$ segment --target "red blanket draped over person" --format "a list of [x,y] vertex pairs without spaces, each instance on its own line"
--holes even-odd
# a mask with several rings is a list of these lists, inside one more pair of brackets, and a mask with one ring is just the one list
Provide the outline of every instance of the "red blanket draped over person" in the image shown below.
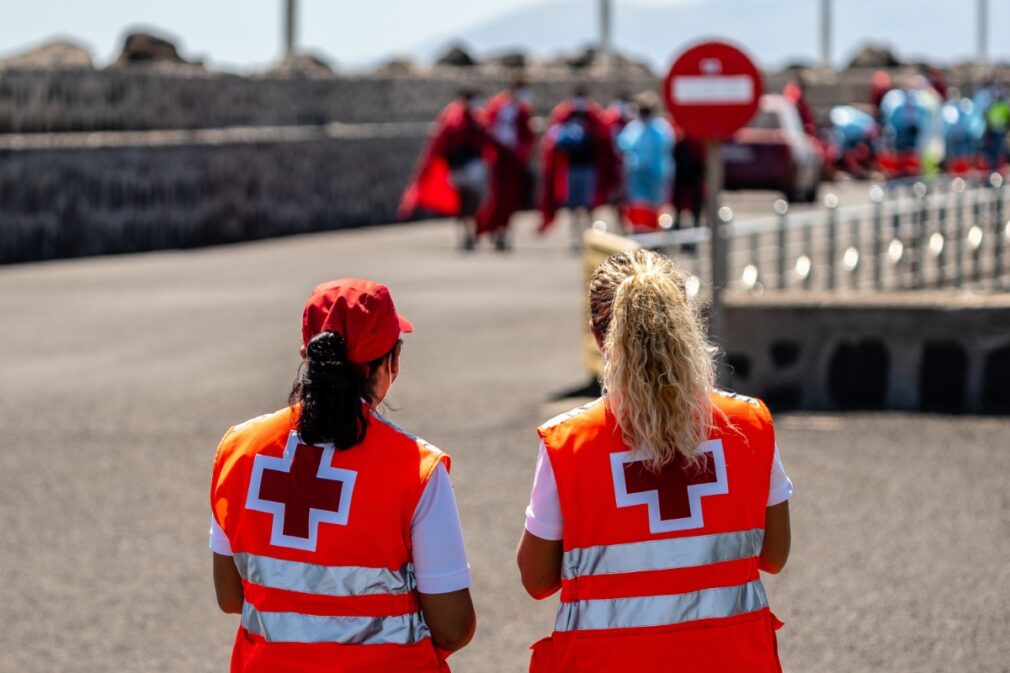
[[514,89],[508,89],[489,99],[484,113],[485,127],[494,141],[489,156],[491,169],[489,194],[477,215],[477,233],[494,232],[508,228],[511,216],[525,206],[530,186],[529,163],[536,137],[531,127],[532,109],[529,103],[519,97]]
[[401,199],[397,214],[402,219],[410,219],[419,211],[448,217],[461,215],[461,203],[459,193],[450,180],[450,165],[447,157],[454,151],[468,146],[480,148],[481,152],[487,153],[490,143],[479,118],[464,99],[460,98],[447,105],[440,113],[427,143],[419,158],[413,175]]
[[[570,119],[577,111],[570,101],[564,101],[554,108],[548,119],[546,132],[542,140],[542,177],[540,207],[543,220],[539,231],[545,231],[554,221],[557,211],[564,206],[567,198],[567,161],[564,153],[557,149],[555,129]],[[610,129],[603,119],[598,105],[590,103],[586,109],[586,120],[593,143],[596,177],[593,206],[603,205],[619,183],[618,160],[610,136]]]

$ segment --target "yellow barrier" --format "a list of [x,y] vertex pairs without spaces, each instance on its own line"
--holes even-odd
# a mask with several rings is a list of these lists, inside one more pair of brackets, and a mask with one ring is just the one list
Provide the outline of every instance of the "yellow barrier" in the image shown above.
[[[599,232],[589,229],[583,235],[583,267],[585,283],[587,288],[592,275],[596,268],[607,258],[616,253],[641,248],[639,244],[630,239],[616,234],[605,232]],[[601,355],[594,338],[589,330],[589,315],[588,292],[583,292],[583,364],[595,378],[599,378],[602,372],[602,366]]]

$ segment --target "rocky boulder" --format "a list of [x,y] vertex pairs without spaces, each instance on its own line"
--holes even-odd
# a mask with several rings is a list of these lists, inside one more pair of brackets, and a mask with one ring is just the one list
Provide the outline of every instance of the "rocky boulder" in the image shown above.
[[865,44],[853,57],[848,66],[850,68],[889,68],[898,67],[903,64],[888,47],[878,44]]
[[528,64],[528,57],[522,52],[515,51],[502,53],[486,59],[485,65],[495,66],[512,69],[524,69]]
[[330,77],[334,76],[334,70],[326,60],[316,54],[306,53],[295,53],[285,57],[282,62],[264,74],[270,76],[293,77]]
[[35,70],[70,69],[93,69],[93,62],[89,51],[79,44],[64,40],[54,40],[4,60],[0,61],[0,68]]
[[449,50],[436,60],[435,64],[439,66],[460,67],[472,67],[478,65],[478,61],[460,45],[454,45]]
[[175,45],[167,39],[143,32],[133,32],[126,37],[122,51],[115,64],[119,66],[126,66],[140,64],[155,63],[188,64],[186,60],[181,57]]

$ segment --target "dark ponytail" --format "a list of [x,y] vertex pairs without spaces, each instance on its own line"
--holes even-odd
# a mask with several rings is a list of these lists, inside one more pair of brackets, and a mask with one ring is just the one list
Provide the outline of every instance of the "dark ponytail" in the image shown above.
[[320,332],[306,344],[306,356],[291,394],[291,403],[301,403],[301,410],[298,428],[302,441],[311,444],[332,443],[341,451],[364,441],[368,420],[361,401],[370,399],[371,387],[369,372],[376,370],[374,366],[361,366],[351,362],[347,356],[346,343],[342,335],[332,332]]

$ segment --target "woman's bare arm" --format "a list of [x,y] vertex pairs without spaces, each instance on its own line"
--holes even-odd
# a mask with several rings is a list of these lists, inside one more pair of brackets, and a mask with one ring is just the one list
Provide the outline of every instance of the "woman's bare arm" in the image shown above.
[[759,566],[761,570],[773,574],[780,572],[785,565],[789,556],[791,541],[791,532],[788,500],[779,504],[771,506],[766,509],[766,516],[765,531]]
[[224,555],[213,553],[213,577],[218,605],[223,612],[233,614],[238,614],[242,612],[244,600],[244,591],[241,579],[232,557]]
[[563,552],[562,541],[546,540],[538,537],[524,530],[517,552],[517,562],[524,588],[534,599],[541,600],[555,593],[561,587],[561,568]]
[[474,635],[476,628],[476,616],[469,589],[439,594],[430,594],[418,593],[421,610],[432,634],[432,640],[437,649],[447,653],[455,652],[468,644]]

